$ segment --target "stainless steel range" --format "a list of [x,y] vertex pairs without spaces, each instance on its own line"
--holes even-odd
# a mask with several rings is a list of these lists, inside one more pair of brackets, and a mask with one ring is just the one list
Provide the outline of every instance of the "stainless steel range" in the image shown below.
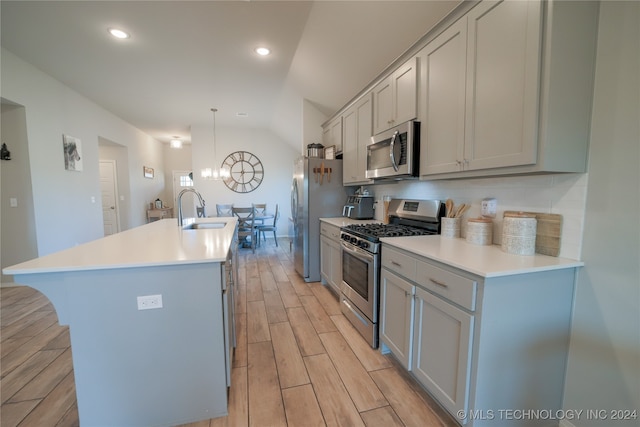
[[364,224],[348,225],[341,228],[342,262],[341,311],[373,348],[378,348],[379,291],[380,287],[381,238],[392,237],[440,234],[440,220],[444,212],[444,204],[438,200],[416,200],[392,199],[389,205],[389,224]]

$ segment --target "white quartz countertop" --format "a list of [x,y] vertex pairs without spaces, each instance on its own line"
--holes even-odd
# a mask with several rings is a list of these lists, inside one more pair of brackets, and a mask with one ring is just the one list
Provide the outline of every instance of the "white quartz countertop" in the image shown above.
[[396,237],[380,239],[385,244],[396,247],[410,252],[486,278],[560,269],[580,267],[585,264],[580,261],[537,254],[530,256],[513,255],[503,252],[500,246],[494,245],[488,246],[474,245],[461,238],[451,239],[433,235],[431,236]]
[[320,221],[326,222],[326,223],[340,227],[353,224],[381,223],[383,221],[372,219],[368,220],[364,220],[352,219],[345,217],[334,217],[330,218],[320,218]]
[[[177,219],[166,219],[157,221],[64,250],[2,269],[3,273],[9,275],[56,272],[142,267],[166,265],[204,263],[225,261],[233,240],[237,219],[230,217],[186,219],[183,227],[178,226]],[[193,223],[223,223],[224,227],[218,228],[185,229]]]

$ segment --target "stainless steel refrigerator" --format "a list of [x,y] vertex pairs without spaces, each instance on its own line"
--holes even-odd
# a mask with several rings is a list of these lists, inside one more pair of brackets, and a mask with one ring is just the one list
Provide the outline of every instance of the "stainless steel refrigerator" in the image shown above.
[[[347,198],[347,190],[342,184],[342,160],[328,160],[304,157],[298,159],[295,166],[291,192],[291,210],[294,232],[294,263],[296,271],[308,282],[320,281],[320,230],[319,217],[337,217],[342,215],[342,210]],[[321,168],[324,163],[324,176]]]

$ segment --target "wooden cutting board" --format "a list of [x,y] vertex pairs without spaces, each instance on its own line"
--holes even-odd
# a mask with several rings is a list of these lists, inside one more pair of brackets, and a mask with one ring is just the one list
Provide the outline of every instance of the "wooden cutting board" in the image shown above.
[[536,230],[536,244],[535,253],[557,257],[559,255],[560,249],[562,226],[562,215],[531,212],[505,211],[504,214],[513,214],[522,213],[535,215],[537,221]]

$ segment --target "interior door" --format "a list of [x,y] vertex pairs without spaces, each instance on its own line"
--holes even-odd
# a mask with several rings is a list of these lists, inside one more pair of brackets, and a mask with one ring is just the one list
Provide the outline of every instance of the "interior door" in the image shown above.
[[106,236],[120,232],[119,215],[119,210],[117,200],[118,199],[117,188],[116,164],[115,160],[100,160],[99,165],[100,178],[102,207],[103,213],[104,235]]

